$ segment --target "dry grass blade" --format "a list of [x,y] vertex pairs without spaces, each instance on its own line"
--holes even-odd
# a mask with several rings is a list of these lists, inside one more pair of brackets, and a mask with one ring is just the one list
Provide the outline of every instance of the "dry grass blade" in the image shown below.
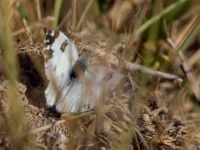
[[28,25],[27,22],[27,21],[24,17],[23,21],[25,29],[26,34],[29,39],[29,41],[31,41],[32,43],[33,39],[33,38],[31,30]]
[[42,18],[42,16],[40,6],[40,1],[39,0],[35,0],[35,5],[38,19],[39,20],[43,19]]
[[80,19],[77,25],[77,29],[80,29],[81,26],[89,10],[92,5],[94,0],[89,0],[86,6]]
[[[40,21],[35,22],[29,25],[28,28],[31,28],[29,29],[34,30],[38,28],[41,28],[47,25],[47,24],[52,22],[53,21],[55,20],[51,17],[49,16],[45,18],[44,18]],[[26,32],[26,29],[24,28],[20,28],[22,29],[18,29],[18,30],[13,32],[12,35],[14,37]]]
[[39,0],[35,0],[35,5],[38,19],[39,20],[43,19],[42,18],[41,14],[40,1]]
[[[180,33],[177,38],[175,42],[176,42],[177,47],[182,50],[184,50],[186,47],[187,49],[187,47],[192,40],[193,37],[194,39],[194,34],[195,36],[197,32],[198,34],[197,30],[198,32],[200,28],[199,23],[200,25],[200,15],[198,14],[194,16],[191,20],[186,26],[185,28],[184,26],[184,30],[181,32]],[[196,12],[199,13],[200,11]]]
[[187,61],[187,63],[191,66],[192,66],[197,62],[200,60],[200,49],[198,49]]
[[178,48],[174,42],[170,39],[168,39],[168,41],[175,50],[177,51],[180,58],[182,62],[183,69],[191,85],[192,90],[198,100],[200,100],[200,91],[199,82],[197,82],[197,79],[193,74],[191,67],[187,62],[185,57],[180,49],[178,49]]
[[63,119],[64,118],[68,118],[75,119],[80,119],[86,116],[88,116],[94,113],[92,112],[94,111],[88,111],[86,112],[75,114],[70,113],[66,114],[68,113],[62,114]]
[[183,50],[189,46],[191,42],[194,37],[194,33],[196,33],[196,31],[200,29],[199,27],[200,21],[200,15],[198,14],[194,16],[188,24],[189,25],[186,25],[184,29],[180,34],[178,39],[174,42],[172,39],[168,38],[168,41],[171,46],[177,51],[178,55],[182,61],[182,65],[185,73],[191,85],[192,90],[195,95],[195,97],[199,100],[200,100],[200,96],[199,92],[200,92],[199,82],[195,76],[194,75],[192,71],[191,67],[186,60],[186,59],[183,53]]
[[77,0],[75,0],[71,3],[73,3],[72,6],[72,12],[71,10],[72,14],[72,27],[74,27],[75,29],[77,22]]

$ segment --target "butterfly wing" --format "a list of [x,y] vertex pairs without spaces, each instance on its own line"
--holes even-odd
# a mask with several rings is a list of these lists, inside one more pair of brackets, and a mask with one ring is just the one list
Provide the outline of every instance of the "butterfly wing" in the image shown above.
[[[84,75],[78,78],[78,77],[73,78],[68,84],[69,85],[64,85],[64,87],[62,91],[61,96],[57,102],[56,105],[56,110],[59,112],[67,112],[65,111],[74,112],[83,112],[88,111],[95,107],[100,101],[105,100],[104,97],[109,98],[113,93],[120,85],[124,79],[126,79],[123,75],[114,70],[101,65],[90,65],[84,73]],[[131,82],[125,81],[129,83]],[[123,86],[126,84],[122,85]]]
[[59,93],[63,86],[63,80],[67,82],[69,77],[69,72],[76,61],[77,61],[78,57],[78,53],[76,48],[73,42],[70,41],[68,37],[63,34],[62,32],[58,31],[51,30],[45,29],[45,33],[44,46],[45,44],[44,51],[45,64],[44,65],[45,69],[45,73],[49,81],[49,83],[45,91],[46,104],[48,107],[52,107],[55,104],[58,93]]
[[64,112],[78,112],[80,107],[80,98],[82,97],[83,93],[83,84],[80,83],[81,81],[77,79],[72,80],[74,81],[69,81],[71,82],[67,85],[65,85],[60,94],[58,99],[56,103],[56,111],[61,113]]

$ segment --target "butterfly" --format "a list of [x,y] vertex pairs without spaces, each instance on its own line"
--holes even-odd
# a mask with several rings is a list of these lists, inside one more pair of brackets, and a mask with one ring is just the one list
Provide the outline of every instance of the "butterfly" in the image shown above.
[[[45,60],[44,64],[45,72],[46,76],[49,81],[44,93],[45,93],[46,103],[47,107],[55,107],[56,111],[60,113],[67,112],[84,112],[92,109],[103,99],[102,96],[105,92],[107,95],[111,95],[115,92],[113,92],[120,83],[126,79],[122,74],[110,68],[106,67],[102,65],[91,65],[89,61],[89,53],[83,53],[79,58],[77,49],[74,43],[63,33],[61,31],[55,30],[44,29],[45,34],[44,41],[44,52],[43,50]],[[123,82],[123,86],[127,86],[127,82]],[[106,97],[109,99],[109,96]]]

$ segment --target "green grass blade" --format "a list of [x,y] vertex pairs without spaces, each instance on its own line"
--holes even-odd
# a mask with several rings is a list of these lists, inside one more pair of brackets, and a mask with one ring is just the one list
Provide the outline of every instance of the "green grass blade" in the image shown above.
[[61,8],[62,0],[56,0],[55,3],[53,12],[53,16],[55,20],[54,20],[52,24],[52,28],[56,28],[58,23],[60,12]]
[[145,31],[156,22],[158,21],[163,17],[164,17],[173,11],[174,11],[179,7],[184,6],[186,4],[187,0],[180,0],[178,1],[173,4],[169,6],[165,9],[159,14],[153,17],[146,22],[140,27],[137,29],[136,34],[137,35],[143,33]]

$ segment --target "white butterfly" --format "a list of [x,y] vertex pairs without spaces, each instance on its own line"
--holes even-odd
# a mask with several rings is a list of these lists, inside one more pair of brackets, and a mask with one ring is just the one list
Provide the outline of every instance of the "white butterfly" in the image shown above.
[[49,82],[47,87],[45,91],[46,105],[49,107],[55,106],[56,110],[61,113],[66,111],[73,112],[82,112],[87,111],[93,108],[101,99],[102,93],[106,92],[111,95],[113,94],[112,91],[120,84],[123,79],[125,79],[123,75],[117,72],[112,69],[109,69],[104,66],[100,65],[90,65],[89,62],[88,54],[86,53],[78,57],[78,53],[76,48],[73,42],[69,40],[69,38],[59,31],[49,30],[45,29],[45,37],[44,42],[45,46],[44,50],[45,62],[45,73]]

